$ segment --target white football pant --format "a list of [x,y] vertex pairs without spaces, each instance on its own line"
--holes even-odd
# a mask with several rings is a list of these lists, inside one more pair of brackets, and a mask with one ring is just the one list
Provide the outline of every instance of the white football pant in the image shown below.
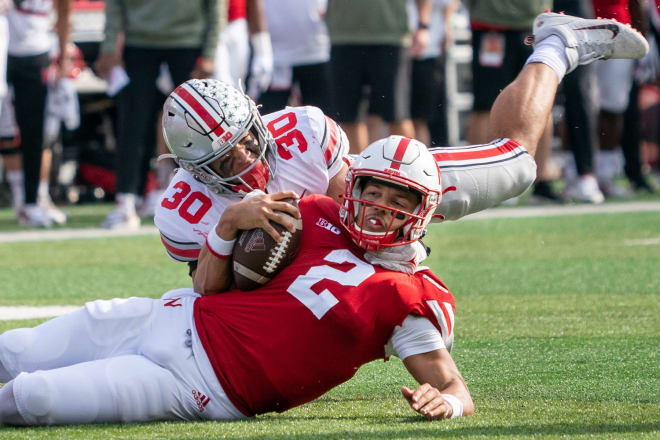
[[245,418],[231,403],[219,384],[195,331],[193,319],[193,304],[196,296],[191,289],[179,289],[167,293],[161,299],[135,298],[92,301],[78,310],[43,323],[37,327],[11,330],[0,335],[0,363],[13,379],[13,388],[18,412],[30,425],[117,422],[135,422],[155,420],[223,420]]

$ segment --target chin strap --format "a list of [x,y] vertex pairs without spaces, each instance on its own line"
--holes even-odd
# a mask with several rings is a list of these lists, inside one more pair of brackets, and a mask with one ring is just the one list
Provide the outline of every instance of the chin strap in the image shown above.
[[427,253],[423,244],[418,241],[405,245],[388,247],[379,251],[367,252],[363,255],[370,264],[378,265],[386,269],[410,274],[414,273],[420,263],[427,257]]

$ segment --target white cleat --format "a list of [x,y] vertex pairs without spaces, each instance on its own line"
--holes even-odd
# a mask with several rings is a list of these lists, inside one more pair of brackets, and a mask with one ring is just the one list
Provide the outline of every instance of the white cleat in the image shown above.
[[54,223],[58,225],[62,225],[66,223],[67,219],[66,214],[55,206],[50,197],[46,198],[41,198],[38,200],[38,204],[47,215]]
[[596,177],[590,174],[579,177],[576,181],[569,185],[568,185],[563,194],[563,197],[574,202],[583,203],[599,204],[603,202],[605,198],[599,187]]
[[25,226],[32,227],[41,227],[48,228],[53,225],[53,221],[45,210],[37,204],[28,204],[21,208],[20,212],[17,216],[19,219],[19,223]]
[[140,228],[140,218],[136,213],[134,208],[130,209],[118,206],[114,210],[110,212],[104,220],[101,225],[102,228],[116,230],[135,230]]
[[641,58],[649,52],[648,42],[638,31],[613,19],[586,19],[557,13],[545,12],[536,17],[533,27],[534,42],[538,43],[549,36],[555,35],[562,39],[566,46],[566,55],[569,65],[567,73],[572,71],[579,65],[584,65],[602,59],[618,58],[633,59]]

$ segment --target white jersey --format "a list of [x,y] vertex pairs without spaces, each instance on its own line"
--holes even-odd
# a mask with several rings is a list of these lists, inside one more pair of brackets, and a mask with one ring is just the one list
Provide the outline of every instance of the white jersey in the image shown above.
[[8,23],[3,4],[4,0],[0,0],[0,106],[7,93],[7,82],[6,78],[7,60],[8,38],[9,38],[8,31]]
[[[446,33],[445,10],[448,6],[451,0],[432,0],[432,7],[429,19],[429,43],[421,54],[417,59],[422,59],[435,58],[441,55],[443,51],[442,44],[445,38]],[[408,0],[407,5],[408,19],[410,30],[416,30],[419,20],[417,7],[414,0]]]
[[276,66],[294,66],[327,62],[330,58],[330,40],[324,18],[327,0],[264,0],[264,7],[273,50],[273,58]]
[[443,215],[445,220],[455,220],[467,215],[492,207],[510,198],[521,194],[530,187],[536,177],[536,165],[534,159],[523,146],[510,139],[497,139],[488,144],[457,147],[442,147],[430,149],[441,171],[443,194],[440,204],[435,213]]
[[[268,193],[290,190],[301,196],[312,194],[326,194],[329,182],[341,169],[348,151],[348,141],[345,134],[338,124],[326,116],[316,107],[288,107],[283,110],[264,116],[263,121],[272,135],[277,146],[276,168],[266,187]],[[157,205],[154,221],[161,234],[161,238],[169,256],[176,261],[190,262],[196,260],[209,232],[216,224],[227,206],[240,200],[240,196],[216,194],[187,171],[179,169]]]
[[52,38],[50,34],[53,22],[52,17],[54,12],[52,0],[23,0],[15,2],[15,8],[9,10],[8,14],[9,28],[9,43],[8,54],[14,56],[30,56],[39,55],[49,51],[52,46]]

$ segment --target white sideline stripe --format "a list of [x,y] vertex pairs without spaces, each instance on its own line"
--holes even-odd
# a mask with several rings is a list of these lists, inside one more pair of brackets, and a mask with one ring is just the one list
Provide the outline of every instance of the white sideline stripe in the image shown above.
[[154,226],[143,226],[135,230],[112,230],[100,228],[73,229],[33,230],[0,233],[0,243],[5,243],[29,241],[50,241],[74,239],[79,239],[102,238],[131,236],[150,235],[157,235],[159,230]]
[[660,245],[660,238],[648,238],[646,239],[636,239],[626,240],[624,241],[624,245],[629,246],[649,246]]
[[502,218],[550,217],[572,215],[595,214],[603,214],[633,212],[647,212],[660,211],[660,201],[641,201],[639,202],[626,202],[608,203],[600,205],[591,205],[587,204],[573,205],[540,206],[520,207],[498,207],[476,213],[465,217],[460,220],[477,220]]
[[[547,206],[513,207],[497,207],[482,211],[465,217],[460,220],[476,220],[510,218],[547,217],[590,214],[600,214],[634,212],[647,212],[660,211],[660,201],[643,201],[639,202],[628,202],[608,203],[600,205],[569,205]],[[73,229],[34,230],[0,233],[0,243],[6,243],[28,241],[49,241],[75,239],[87,239],[147,235],[159,235],[156,226],[143,226],[138,229],[129,231],[119,230],[111,230],[99,228]]]
[[33,319],[38,318],[45,318],[59,316],[71,312],[80,308],[82,306],[45,306],[39,307],[17,306],[4,306],[0,308],[0,321]]

